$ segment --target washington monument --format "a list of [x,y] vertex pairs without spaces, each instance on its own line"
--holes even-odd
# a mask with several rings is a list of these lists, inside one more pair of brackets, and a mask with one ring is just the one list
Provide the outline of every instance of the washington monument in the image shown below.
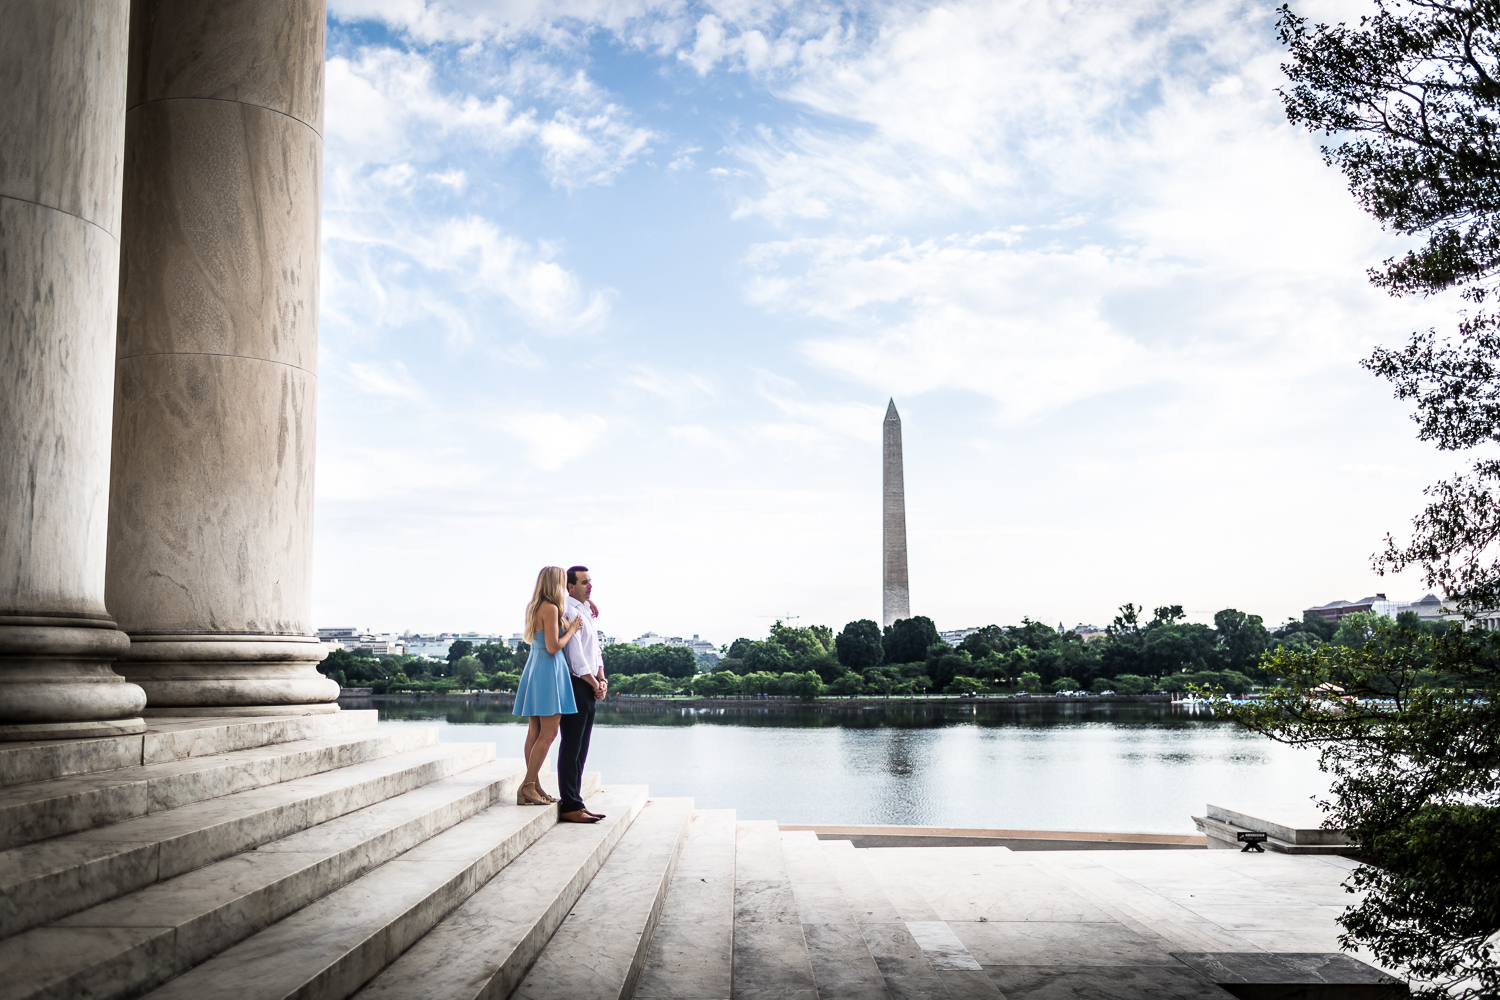
[[896,620],[910,617],[908,579],[901,422],[892,398],[883,423],[883,624],[888,627]]

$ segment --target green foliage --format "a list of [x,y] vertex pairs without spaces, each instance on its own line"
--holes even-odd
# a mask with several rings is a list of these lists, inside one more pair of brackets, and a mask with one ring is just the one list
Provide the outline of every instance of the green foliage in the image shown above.
[[1034,672],[1024,672],[1019,674],[1017,679],[1019,684],[1022,689],[1029,692],[1037,690],[1040,687],[1041,679],[1040,675]]
[[911,618],[897,620],[885,629],[883,635],[883,658],[885,662],[902,663],[925,659],[929,648],[940,640],[932,620],[923,616],[916,616]]
[[1049,686],[1054,693],[1065,691],[1072,691],[1081,690],[1081,686],[1078,681],[1070,677],[1060,677],[1052,682]]
[[779,619],[771,625],[769,640],[779,645],[795,660],[805,658],[822,657],[831,651],[821,640],[821,635],[831,631],[823,626],[798,628],[786,626]]
[[643,648],[629,643],[612,643],[605,646],[601,652],[607,676],[616,678],[641,674],[647,672]]
[[742,677],[740,683],[740,690],[742,694],[752,696],[768,696],[780,693],[780,675],[767,672],[751,672]]
[[849,668],[840,663],[836,655],[830,653],[823,656],[806,658],[797,664],[804,672],[809,669],[817,674],[822,682],[829,683],[846,673],[850,672]]
[[621,677],[613,683],[613,689],[620,694],[653,697],[664,697],[669,696],[681,688],[682,684],[680,679],[669,678],[659,673],[643,673]]
[[477,657],[470,655],[459,659],[452,664],[453,670],[453,675],[458,681],[461,687],[466,690],[473,687],[475,679],[483,668],[483,664]]
[[1138,675],[1122,674],[1108,680],[1118,694],[1138,695],[1157,689],[1155,684],[1151,679]]
[[956,652],[944,643],[938,642],[929,647],[926,663],[926,673],[931,679],[934,690],[945,691],[954,677],[961,674],[968,675],[973,673],[972,657],[966,652]]
[[738,694],[740,690],[740,677],[730,670],[720,670],[714,672],[700,675],[694,682],[695,693],[707,697],[724,697]]
[[519,685],[520,675],[515,673],[501,672],[490,677],[488,685],[489,689],[495,691],[515,691]]
[[[498,643],[486,642],[475,649],[473,655],[479,659],[485,671],[492,673],[503,668],[509,667],[513,662],[512,654],[508,646],[504,643]],[[518,668],[524,664],[517,664]]]
[[736,640],[729,646],[725,656],[742,660],[753,640],[743,637]]
[[881,628],[874,621],[866,619],[848,623],[835,639],[836,652],[839,663],[854,670],[861,670],[880,665],[885,659]]
[[449,665],[454,664],[459,660],[472,654],[474,650],[474,644],[467,640],[454,640],[450,645],[446,658]]
[[1017,641],[1006,635],[1005,630],[996,625],[992,624],[983,627],[965,637],[956,648],[962,652],[967,652],[974,661],[982,660],[990,656],[1006,652],[1015,647]]
[[750,673],[763,673],[778,674],[791,670],[795,665],[792,654],[778,642],[771,641],[751,642],[743,657],[746,670]]
[[1399,628],[1379,620],[1363,645],[1321,645],[1309,653],[1279,648],[1267,666],[1285,680],[1265,700],[1222,708],[1249,728],[1283,742],[1320,749],[1320,766],[1334,777],[1326,825],[1351,831],[1372,864],[1353,871],[1348,884],[1366,896],[1339,918],[1345,930],[1340,943],[1367,948],[1381,964],[1410,972],[1416,997],[1490,997],[1500,991],[1500,964],[1485,940],[1500,928],[1500,636],[1479,630],[1445,629],[1436,632]]
[[679,679],[690,678],[697,674],[697,660],[691,650],[685,647],[658,644],[646,648],[644,656],[645,672],[661,674],[669,678]]
[[1240,671],[1255,667],[1271,644],[1270,632],[1264,627],[1262,616],[1243,613],[1235,609],[1226,609],[1214,614],[1214,627],[1217,633],[1217,639],[1225,665],[1231,669]]
[[989,686],[981,679],[959,675],[952,678],[945,689],[946,693],[953,694],[975,694],[989,691]]
[[812,670],[800,673],[791,673],[783,674],[781,680],[782,693],[788,696],[798,698],[804,701],[812,701],[818,698],[824,691],[824,685],[818,674]]
[[1354,612],[1341,619],[1332,640],[1335,645],[1358,648],[1364,646],[1374,635],[1378,626],[1393,623],[1388,616],[1381,616],[1371,612]]
[[828,692],[833,695],[841,697],[853,697],[863,694],[865,690],[865,684],[860,675],[850,672],[836,679],[832,684],[828,685]]

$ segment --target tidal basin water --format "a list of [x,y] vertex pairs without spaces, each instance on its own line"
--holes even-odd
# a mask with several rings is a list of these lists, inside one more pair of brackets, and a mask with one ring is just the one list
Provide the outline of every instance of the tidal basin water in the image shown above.
[[[602,772],[607,784],[647,783],[655,796],[692,796],[699,808],[734,808],[741,819],[773,819],[784,823],[910,825],[1030,830],[1195,833],[1191,815],[1202,815],[1207,801],[1288,802],[1326,793],[1329,784],[1311,751],[1284,746],[1187,707],[1137,704],[925,705],[920,703],[889,708],[833,710],[796,706],[743,709],[599,709],[587,767]],[[520,758],[525,722],[509,715],[509,708],[458,702],[376,702],[383,725],[438,725],[443,742],[495,742],[498,757]]]

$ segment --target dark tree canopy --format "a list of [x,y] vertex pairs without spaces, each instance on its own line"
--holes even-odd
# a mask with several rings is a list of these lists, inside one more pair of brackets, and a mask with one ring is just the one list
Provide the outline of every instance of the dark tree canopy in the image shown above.
[[915,616],[907,619],[898,619],[884,630],[883,639],[884,661],[888,663],[902,663],[926,660],[928,648],[939,640],[934,623],[926,616]]
[[847,624],[834,640],[838,662],[857,671],[880,665],[884,660],[884,654],[881,627],[872,620],[859,620]]
[[449,664],[453,664],[462,658],[471,655],[474,650],[474,644],[467,640],[454,640],[450,645],[446,659]]

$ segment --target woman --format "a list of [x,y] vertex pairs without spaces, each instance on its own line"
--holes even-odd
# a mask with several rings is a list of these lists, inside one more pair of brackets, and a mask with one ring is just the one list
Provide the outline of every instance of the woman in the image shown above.
[[556,566],[547,566],[540,570],[532,597],[525,611],[524,630],[532,639],[530,654],[517,687],[513,714],[530,718],[524,752],[527,768],[525,779],[517,793],[517,805],[545,805],[558,801],[540,789],[539,772],[558,730],[562,714],[577,712],[569,671],[561,649],[583,625],[581,618],[575,618],[560,630],[565,603],[564,570]]

